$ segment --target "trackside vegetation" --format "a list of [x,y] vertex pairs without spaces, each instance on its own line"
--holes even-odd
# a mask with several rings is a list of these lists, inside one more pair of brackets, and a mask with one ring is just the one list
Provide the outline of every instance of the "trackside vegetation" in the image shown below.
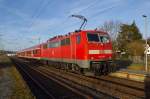
[[[19,73],[13,64],[12,64],[10,59],[5,55],[0,55],[0,85],[2,88],[4,92],[0,94],[1,95],[0,97],[1,99],[5,98],[12,99],[35,99],[35,98],[28,87]],[[7,90],[5,92],[5,88],[6,89],[9,89],[9,95],[7,91]],[[8,86],[7,84],[8,82]]]

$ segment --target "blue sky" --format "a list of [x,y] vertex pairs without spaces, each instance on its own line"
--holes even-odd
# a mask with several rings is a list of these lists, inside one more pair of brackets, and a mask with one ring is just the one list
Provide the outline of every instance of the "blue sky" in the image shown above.
[[[79,14],[83,15],[88,19],[88,23],[87,24],[86,29],[94,29],[99,26],[101,26],[104,22],[112,20],[116,21],[116,20],[121,22],[124,23],[132,23],[134,19],[135,20],[137,25],[139,28],[142,34],[144,35],[144,20],[142,17],[143,14],[146,14],[148,17],[148,24],[149,22],[150,24],[150,0],[0,0],[0,46],[7,50],[17,50],[29,47],[33,45],[38,44],[38,39],[40,36],[42,42],[55,35],[65,34],[71,31],[73,31],[79,27],[81,23],[81,21],[74,18],[72,18],[68,17],[72,14]],[[150,29],[149,27],[148,30],[148,35],[150,38],[150,32],[149,34]],[[148,25],[150,28],[149,24]]]

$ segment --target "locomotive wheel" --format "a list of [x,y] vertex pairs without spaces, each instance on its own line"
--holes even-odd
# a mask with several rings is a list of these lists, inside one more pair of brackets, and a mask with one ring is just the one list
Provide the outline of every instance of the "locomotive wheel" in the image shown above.
[[100,67],[100,75],[103,75],[104,66],[101,62]]
[[84,74],[84,68],[80,68],[80,73],[83,74]]
[[75,71],[75,67],[73,63],[71,66],[72,71]]
[[70,67],[72,67],[72,71],[77,73],[81,73],[81,70],[79,66],[75,64],[71,64],[73,65]]
[[67,63],[64,63],[64,69],[66,72],[68,68],[67,67]]
[[80,68],[76,65],[75,67],[75,71],[80,71]]
[[110,64],[108,64],[108,73],[111,73],[112,71],[113,66]]
[[98,65],[94,66],[94,74],[97,76],[101,75],[101,71],[102,67]]
[[104,75],[107,75],[109,72],[109,65],[107,61],[105,64],[105,71]]
[[72,63],[68,64],[68,69],[71,70],[72,70],[72,64],[70,64]]
[[104,62],[103,67],[102,74],[105,75],[106,75],[106,64]]

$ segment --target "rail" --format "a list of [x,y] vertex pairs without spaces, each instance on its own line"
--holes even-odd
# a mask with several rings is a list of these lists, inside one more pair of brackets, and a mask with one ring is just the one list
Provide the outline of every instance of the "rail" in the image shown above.
[[[52,79],[62,85],[68,87],[72,87],[69,89],[74,90],[76,91],[73,91],[87,98],[89,98],[89,96],[86,97],[86,94],[90,94],[97,97],[101,97],[100,96],[99,94],[103,94],[111,97],[122,98],[145,98],[144,85],[144,83],[121,78],[109,76],[102,76],[90,77],[83,75],[75,73],[65,71],[65,70],[56,69],[50,66],[42,66],[38,64],[31,64],[36,66],[34,66],[30,67],[34,70],[40,73],[46,77],[50,79]],[[78,91],[79,90],[83,93],[78,93]],[[29,62],[28,65],[30,64]]]

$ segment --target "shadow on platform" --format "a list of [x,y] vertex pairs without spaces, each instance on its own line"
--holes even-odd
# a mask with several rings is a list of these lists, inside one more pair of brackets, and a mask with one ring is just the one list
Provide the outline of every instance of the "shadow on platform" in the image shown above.
[[121,69],[125,69],[132,64],[132,61],[130,60],[116,60],[114,61],[117,66],[116,70],[117,68],[117,70]]

